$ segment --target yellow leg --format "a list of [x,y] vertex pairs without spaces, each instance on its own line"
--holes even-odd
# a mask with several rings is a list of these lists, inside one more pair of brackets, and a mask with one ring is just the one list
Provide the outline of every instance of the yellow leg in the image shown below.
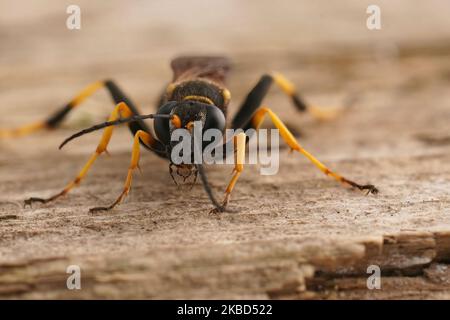
[[68,103],[72,107],[70,108],[75,108],[79,105],[87,98],[94,94],[96,91],[105,86],[105,82],[103,81],[97,81],[88,86],[84,89]]
[[98,81],[88,86],[83,90],[76,96],[66,105],[51,117],[48,119],[43,121],[39,121],[23,126],[17,128],[9,129],[0,129],[0,138],[11,138],[24,136],[35,132],[44,129],[49,129],[53,128],[55,124],[61,120],[69,111],[75,108],[80,105],[83,101],[105,85],[105,81]]
[[12,129],[0,129],[0,139],[5,138],[11,138],[24,136],[32,133],[42,129],[46,128],[46,123],[44,122],[35,122],[37,123],[33,123],[16,128]]
[[[35,202],[46,203],[50,202],[59,198],[60,197],[65,195],[71,190],[78,185],[86,175],[93,164],[96,160],[102,153],[107,151],[107,147],[110,141],[113,131],[114,127],[111,126],[104,129],[102,137],[95,151],[82,169],[78,174],[75,179],[68,184],[66,186],[62,191],[48,198],[32,198],[25,200],[25,205],[30,205]],[[121,117],[130,117],[132,114],[132,112],[124,102],[120,102],[114,109],[109,118],[109,121],[113,121],[118,119]]]
[[275,82],[284,93],[291,97],[295,95],[296,93],[296,89],[293,83],[290,81],[280,73],[274,71],[271,75],[273,79]]
[[232,177],[227,187],[225,192],[225,196],[221,208],[216,208],[211,211],[211,213],[217,213],[220,211],[224,211],[230,200],[231,193],[233,190],[237,181],[243,170],[244,166],[245,159],[246,137],[245,133],[242,132],[234,137],[234,146],[236,151],[235,156],[235,164]]
[[308,111],[312,116],[318,120],[324,120],[322,121],[330,120],[336,117],[342,110],[341,108],[331,107],[324,108],[319,106],[311,105],[306,106],[297,96],[297,91],[293,83],[291,82],[280,73],[275,72],[271,74],[274,81],[283,92],[293,99],[296,105],[300,108]]
[[264,119],[265,115],[269,115],[269,116],[276,127],[280,132],[281,137],[282,137],[292,150],[294,150],[302,154],[306,157],[318,168],[325,174],[331,177],[340,182],[357,188],[361,190],[366,190],[370,193],[378,194],[378,190],[372,185],[361,185],[350,180],[334,172],[329,169],[311,154],[300,146],[293,135],[279,118],[273,111],[266,107],[261,107],[255,114],[252,119],[252,123],[255,129],[258,129],[261,125]]
[[134,170],[139,167],[140,151],[140,141],[141,141],[150,146],[154,138],[149,134],[144,131],[140,130],[135,133],[133,145],[131,163],[129,167],[128,172],[123,191],[119,196],[110,206],[106,207],[98,207],[90,209],[90,213],[91,212],[105,211],[110,210],[120,203],[128,194],[130,190],[132,182],[133,174]]

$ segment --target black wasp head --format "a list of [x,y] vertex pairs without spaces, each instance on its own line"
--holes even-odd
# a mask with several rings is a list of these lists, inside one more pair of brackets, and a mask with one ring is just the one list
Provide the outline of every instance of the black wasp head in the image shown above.
[[197,121],[201,122],[203,131],[213,128],[223,131],[225,128],[225,117],[223,112],[216,106],[194,101],[183,101],[179,102],[173,101],[169,101],[162,106],[158,111],[158,114],[167,114],[171,115],[171,119],[157,118],[155,119],[154,124],[155,132],[159,140],[167,146],[170,147],[171,143],[171,134],[177,129],[186,129],[191,131],[195,122]]
[[[158,110],[158,114],[169,114],[171,119],[163,118],[155,118],[154,123],[154,128],[158,139],[165,145],[170,161],[169,171],[175,184],[185,183],[189,180],[194,183],[197,176],[197,170],[195,165],[193,165],[195,144],[194,141],[194,125],[201,124],[203,132],[209,129],[219,129],[222,133],[225,128],[225,117],[223,112],[216,106],[194,101],[185,101],[179,102],[171,101],[166,103]],[[172,150],[180,141],[171,141],[171,137],[173,132],[181,129],[188,130],[191,134],[191,153],[188,157],[191,161],[188,163],[184,162],[176,165],[172,162],[171,155]],[[182,150],[179,155],[182,156]],[[174,170],[172,166],[177,167]],[[189,178],[193,176],[193,180]]]

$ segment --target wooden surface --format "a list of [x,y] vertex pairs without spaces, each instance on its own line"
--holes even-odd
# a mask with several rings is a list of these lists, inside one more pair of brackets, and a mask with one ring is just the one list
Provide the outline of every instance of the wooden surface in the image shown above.
[[[141,159],[142,175],[136,174],[133,189],[126,202],[111,213],[89,215],[88,208],[109,203],[120,193],[129,162],[132,138],[124,129],[117,130],[110,148],[111,157],[102,156],[80,188],[55,203],[23,209],[22,200],[31,196],[48,196],[60,190],[75,175],[98,143],[99,133],[86,136],[59,152],[56,148],[63,139],[80,128],[104,119],[112,107],[106,92],[99,93],[71,116],[62,129],[15,140],[0,140],[0,298],[355,298],[450,298],[450,130],[450,26],[447,1],[428,1],[408,8],[409,1],[382,1],[382,31],[366,30],[366,1],[344,1],[339,6],[323,1],[304,3],[295,1],[275,7],[273,1],[262,1],[258,8],[243,2],[194,2],[176,5],[161,1],[146,3],[137,1],[79,2],[82,10],[82,30],[70,31],[65,28],[65,3],[2,1],[0,8],[0,90],[1,129],[40,119],[66,102],[85,85],[99,79],[114,78],[146,112],[151,112],[162,86],[170,80],[169,59],[182,53],[227,54],[235,63],[229,86],[232,92],[232,112],[261,74],[273,70],[283,72],[296,83],[307,100],[320,105],[347,106],[346,112],[333,122],[318,123],[305,115],[298,115],[281,92],[272,89],[266,102],[300,135],[301,144],[333,169],[357,181],[374,183],[381,191],[376,197],[345,189],[323,175],[299,155],[282,150],[280,172],[274,176],[260,176],[257,166],[247,166],[236,188],[231,205],[238,214],[207,215],[211,206],[199,183],[188,193],[172,184],[166,163],[147,152]],[[219,166],[208,168],[215,193],[221,195],[232,168]],[[66,289],[66,267],[73,264],[81,266],[82,290]],[[375,264],[382,268],[382,290],[367,290],[367,266]],[[212,13],[198,19],[199,11]]]

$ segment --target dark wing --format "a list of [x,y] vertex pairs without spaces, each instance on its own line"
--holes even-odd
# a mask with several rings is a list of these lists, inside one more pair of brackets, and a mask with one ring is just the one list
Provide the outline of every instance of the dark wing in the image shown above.
[[173,82],[183,81],[198,78],[206,78],[212,81],[224,84],[229,70],[230,70],[231,66],[230,60],[224,57],[216,56],[217,57],[209,56],[182,56],[172,60],[171,65],[174,75]]

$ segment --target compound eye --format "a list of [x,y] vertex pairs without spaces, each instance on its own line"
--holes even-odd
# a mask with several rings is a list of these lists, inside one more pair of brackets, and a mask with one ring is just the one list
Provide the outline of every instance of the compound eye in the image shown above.
[[[170,128],[169,121],[171,120],[164,118],[155,118],[154,121],[154,129],[157,137],[162,143],[166,145],[170,144]],[[177,104],[174,100],[165,104],[158,110],[157,114],[170,114],[172,110],[175,106]]]
[[207,109],[207,113],[205,123],[205,130],[207,129],[214,128],[218,129],[222,132],[225,128],[225,124],[226,122],[224,113],[218,107],[214,106],[208,106]]

